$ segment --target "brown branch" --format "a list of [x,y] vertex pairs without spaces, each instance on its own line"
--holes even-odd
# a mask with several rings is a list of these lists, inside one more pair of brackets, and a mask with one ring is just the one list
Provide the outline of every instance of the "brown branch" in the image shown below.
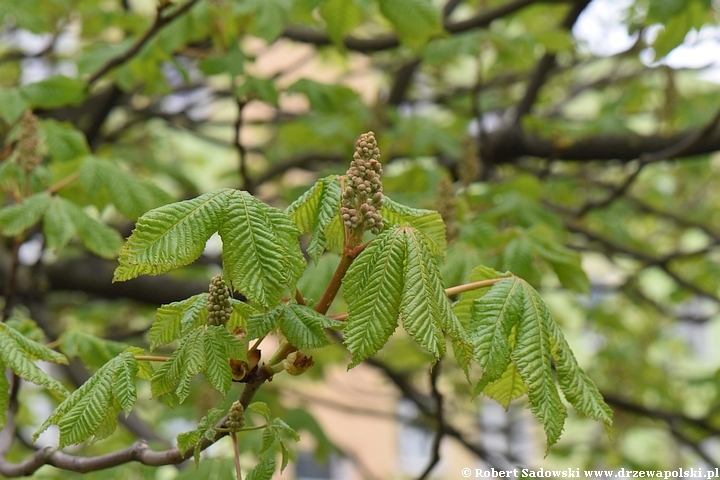
[[[495,20],[511,14],[533,3],[565,3],[573,0],[515,0],[490,10],[484,11],[468,19],[456,22],[444,22],[445,31],[452,34],[464,32],[477,28],[487,27]],[[343,41],[345,49],[368,53],[394,48],[400,45],[399,37],[393,34],[387,34],[367,39],[350,36],[345,37]],[[325,46],[333,44],[330,38],[325,32],[294,26],[290,26],[285,28],[282,35],[287,38],[300,42],[313,44],[317,46]]]
[[432,457],[425,470],[418,478],[418,480],[425,480],[430,474],[440,460],[440,448],[442,440],[445,434],[445,424],[443,410],[443,397],[438,388],[437,382],[440,372],[441,360],[439,360],[432,368],[430,374],[430,380],[432,395],[435,402],[435,414],[436,430],[432,448]]
[[119,66],[127,62],[141,50],[143,46],[159,33],[162,28],[184,14],[192,8],[200,0],[190,0],[178,8],[168,15],[163,15],[163,12],[171,3],[163,3],[158,8],[155,20],[151,28],[146,31],[144,35],[140,38],[124,53],[110,60],[91,76],[88,80],[88,86],[91,86],[110,71]]
[[577,211],[576,216],[583,216],[593,209],[601,208],[611,204],[621,197],[626,194],[645,166],[654,163],[682,155],[715,130],[720,122],[720,108],[713,117],[702,129],[692,132],[680,140],[674,145],[653,153],[645,153],[640,156],[639,163],[634,172],[630,175],[618,186],[613,189],[604,199],[593,202],[587,202]]

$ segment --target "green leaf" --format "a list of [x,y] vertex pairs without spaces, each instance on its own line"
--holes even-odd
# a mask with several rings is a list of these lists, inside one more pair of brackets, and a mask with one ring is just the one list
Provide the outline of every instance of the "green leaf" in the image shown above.
[[611,423],[611,411],[604,402],[596,387],[577,364],[559,328],[539,294],[524,280],[515,277],[495,283],[486,294],[474,300],[471,319],[468,329],[471,339],[475,346],[475,358],[483,370],[483,375],[475,390],[476,394],[481,392],[498,399],[505,405],[524,390],[517,382],[518,375],[528,393],[532,413],[543,423],[549,447],[555,443],[562,432],[567,412],[558,392],[552,367],[552,360],[556,364],[558,381],[566,397],[578,412],[595,419],[602,420],[608,427]]
[[117,231],[104,223],[96,219],[91,217],[80,207],[74,203],[68,200],[60,198],[58,201],[63,203],[63,208],[67,213],[73,225],[75,230],[83,243],[88,250],[97,255],[106,258],[114,258],[122,246],[122,239]]
[[107,185],[111,200],[120,213],[131,219],[135,219],[151,209],[167,202],[171,201],[171,197],[165,192],[149,182],[144,181],[114,165],[113,173],[109,177]]
[[173,203],[151,210],[138,219],[135,229],[120,253],[119,265],[115,271],[113,281],[124,281],[143,274],[158,275],[191,263],[201,255],[209,238],[220,226],[225,202],[233,193],[233,189],[220,189],[200,196],[195,199]]
[[235,91],[235,96],[242,99],[251,100],[256,99],[277,107],[279,98],[275,83],[271,80],[263,79],[247,76],[244,81]]
[[375,354],[386,342],[397,326],[402,297],[405,253],[406,246],[403,232],[396,227],[382,233],[360,254],[348,270],[343,282],[344,297],[348,304],[348,316],[344,342],[352,354],[352,362],[349,368],[353,368],[363,360]]
[[320,8],[320,14],[326,23],[328,36],[338,45],[342,45],[343,37],[359,24],[362,18],[362,11],[358,5],[352,0],[326,0]]
[[514,363],[510,363],[507,369],[499,379],[487,385],[482,392],[502,405],[507,410],[511,401],[518,398],[527,392],[527,388],[519,374]]
[[149,333],[150,346],[151,350],[180,338],[182,334],[193,328],[197,327],[206,323],[207,313],[207,293],[196,295],[185,300],[164,305],[157,309],[155,321],[151,327]]
[[612,425],[612,411],[604,401],[602,396],[594,383],[577,363],[574,355],[557,324],[553,323],[551,327],[551,337],[554,347],[554,356],[558,381],[565,397],[573,406],[576,410],[587,417],[604,422],[607,429]]
[[263,402],[255,402],[250,404],[246,410],[248,412],[257,414],[261,416],[269,423],[271,419],[271,412],[268,406]]
[[270,456],[264,456],[266,457],[261,457],[260,462],[250,472],[247,476],[245,480],[271,480],[276,468],[276,464],[274,459]]
[[135,378],[138,367],[131,348],[127,350],[104,365],[78,389],[66,398],[33,436],[33,441],[52,424],[58,425],[60,432],[60,448],[70,444],[76,444],[95,436],[96,440],[109,436],[116,424],[116,417],[120,410],[130,411],[136,399]]
[[28,228],[37,223],[50,206],[50,196],[46,193],[42,192],[33,195],[28,198],[21,204],[8,206],[0,209],[0,230],[5,235],[13,237],[21,234]]
[[84,135],[70,124],[66,122],[59,122],[55,120],[49,119],[40,121],[39,129],[41,137],[43,138],[49,154],[52,159],[60,161],[67,161],[76,159],[89,153],[89,149]]
[[233,77],[243,74],[244,68],[243,68],[246,58],[239,46],[238,42],[234,40],[225,54],[217,58],[207,58],[201,62],[199,67],[202,72],[207,75],[212,75],[228,73]]
[[206,367],[203,373],[212,386],[224,395],[228,392],[231,386],[232,378],[232,374],[228,360],[230,358],[247,361],[247,356],[245,346],[241,341],[232,335],[222,326],[209,326],[203,336],[205,347]]
[[191,447],[195,446],[194,454],[196,466],[199,462],[200,446],[204,438],[208,438],[211,434],[214,439],[215,432],[214,427],[224,415],[224,411],[213,408],[203,417],[194,430],[179,434],[177,438],[177,444],[178,448],[181,452],[185,452]]
[[76,233],[72,220],[65,207],[65,203],[57,197],[52,197],[50,204],[43,217],[43,233],[45,237],[47,247],[58,252],[65,246]]
[[320,348],[331,344],[323,331],[323,327],[325,316],[306,306],[295,303],[289,303],[279,306],[283,309],[279,321],[280,329],[293,346],[300,348]]
[[151,387],[153,398],[174,391],[181,403],[188,397],[190,388],[190,383],[193,377],[206,369],[207,364],[203,329],[190,330],[178,348],[172,355],[154,374],[151,381]]
[[425,241],[430,248],[433,254],[444,257],[447,251],[446,238],[446,229],[445,224],[439,212],[428,210],[411,208],[393,201],[388,196],[384,196],[384,205],[380,212],[384,220],[386,220],[390,226],[397,225],[409,225],[421,232],[425,238]]
[[245,191],[234,191],[228,199],[223,215],[224,220],[219,230],[223,243],[223,266],[235,289],[244,294],[247,298],[264,306],[273,306],[279,303],[286,288],[292,292],[306,265],[297,238],[300,234],[293,222],[285,213],[261,202]]
[[454,317],[450,302],[443,288],[438,267],[432,254],[419,231],[409,228],[403,228],[406,244],[406,253],[402,295],[400,311],[404,328],[417,343],[437,358],[441,357],[445,352],[445,342],[443,334],[443,325],[453,321],[448,317]]
[[69,330],[62,334],[60,338],[60,347],[63,353],[69,358],[76,357],[80,358],[85,364],[96,367],[100,367],[114,358],[127,349],[129,346],[123,343],[104,339],[82,332]]
[[79,105],[84,101],[87,95],[87,87],[86,83],[80,80],[62,76],[53,76],[41,81],[25,85],[20,88],[20,92],[28,104],[33,108],[54,109],[68,105]]
[[10,392],[11,386],[6,375],[4,374],[5,370],[5,365],[0,364],[0,370],[1,368],[3,373],[0,377],[0,428],[4,428],[7,421],[7,413],[9,408]]
[[252,315],[248,320],[247,329],[249,339],[260,338],[265,336],[278,327],[279,319],[283,312],[284,306],[280,304],[279,306],[266,313]]
[[379,0],[380,11],[394,26],[402,42],[416,48],[422,46],[431,37],[442,32],[441,17],[440,12],[433,4],[431,0]]
[[311,233],[307,251],[311,258],[317,263],[325,248],[327,240],[326,231],[334,219],[339,217],[341,195],[340,184],[337,176],[333,175],[321,179],[309,190],[289,206],[285,212],[290,215],[298,229],[303,233]]
[[64,398],[68,393],[65,387],[59,382],[40,369],[33,361],[42,360],[60,364],[68,364],[65,356],[47,348],[41,344],[29,339],[16,330],[4,324],[0,324],[0,361],[20,377],[34,384],[45,387],[58,398]]
[[8,89],[0,90],[0,116],[9,124],[13,124],[19,120],[25,110],[27,110],[29,106],[18,89],[12,88],[14,89]]
[[127,417],[133,407],[137,398],[137,390],[135,380],[138,373],[138,366],[135,357],[131,354],[117,356],[117,366],[113,383],[113,395],[121,408],[125,413]]

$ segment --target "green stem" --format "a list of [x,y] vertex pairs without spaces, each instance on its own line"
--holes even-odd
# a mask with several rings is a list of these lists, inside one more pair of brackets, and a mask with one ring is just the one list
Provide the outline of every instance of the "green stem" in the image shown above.
[[162,356],[151,356],[137,355],[139,356],[135,356],[135,359],[139,361],[150,361],[163,362],[167,361],[171,358],[170,357]]
[[510,276],[508,277],[503,277],[473,282],[452,287],[445,289],[445,293],[449,296],[457,294],[476,289],[487,287],[504,280],[515,278],[515,276]]

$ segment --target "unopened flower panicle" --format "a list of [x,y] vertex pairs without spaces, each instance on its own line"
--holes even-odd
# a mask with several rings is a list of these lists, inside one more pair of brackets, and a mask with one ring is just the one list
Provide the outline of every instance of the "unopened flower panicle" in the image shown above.
[[244,409],[243,405],[238,401],[235,401],[232,405],[228,414],[228,418],[224,425],[231,431],[236,433],[242,429],[245,426]]
[[383,205],[382,185],[380,177],[383,172],[382,166],[379,160],[380,154],[373,131],[361,135],[356,144],[356,149],[350,167],[347,171],[347,181],[342,196],[341,216],[346,227],[355,233],[361,235],[363,231],[368,230],[375,234],[381,233],[383,225],[380,211]]
[[230,317],[233,311],[231,300],[230,290],[222,278],[222,275],[216,275],[211,281],[209,288],[209,293],[207,299],[207,305],[208,313],[207,324],[217,326],[226,324]]

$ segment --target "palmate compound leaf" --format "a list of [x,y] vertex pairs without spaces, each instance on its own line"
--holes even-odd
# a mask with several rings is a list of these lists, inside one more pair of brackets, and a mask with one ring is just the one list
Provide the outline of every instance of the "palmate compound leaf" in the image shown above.
[[246,192],[236,190],[228,199],[219,231],[224,246],[222,255],[224,268],[235,289],[244,294],[247,298],[264,306],[273,306],[279,303],[286,288],[294,293],[296,283],[307,265],[297,239],[300,233],[290,217],[282,211],[269,206],[259,201]]
[[345,331],[345,342],[353,357],[351,368],[378,351],[387,341],[401,317],[405,329],[418,344],[438,358],[445,352],[444,332],[451,336],[459,362],[466,369],[472,352],[464,331],[453,312],[448,298],[443,290],[441,277],[426,236],[411,226],[391,228],[382,233],[358,257],[348,271],[344,281],[345,293],[349,314]]
[[113,281],[125,281],[143,274],[158,275],[191,263],[201,255],[210,236],[219,229],[227,199],[233,195],[234,189],[220,189],[202,195],[194,199],[169,204],[149,211],[138,219],[136,227],[120,253],[119,265],[115,271]]
[[201,255],[210,236],[218,230],[223,241],[223,264],[233,287],[251,300],[268,307],[278,304],[286,288],[292,291],[306,265],[297,238],[300,234],[290,218],[283,212],[259,201],[246,192],[232,189],[220,189],[200,196],[194,199],[170,204],[151,210],[138,219],[136,227],[120,254],[119,263],[114,275],[114,281],[124,281],[142,274],[157,275],[191,263]]
[[562,433],[567,412],[556,386],[552,366],[552,359],[556,361],[558,382],[567,400],[582,414],[594,419],[602,420],[608,428],[612,424],[611,412],[594,384],[577,364],[557,324],[543,301],[533,287],[519,277],[511,277],[494,284],[486,294],[474,300],[468,332],[475,347],[475,359],[483,369],[483,375],[475,389],[476,394],[489,389],[489,396],[502,397],[501,387],[513,390],[504,394],[510,398],[518,393],[517,378],[508,373],[514,367],[527,390],[533,414],[543,423],[549,446],[553,445]]
[[411,226],[417,230],[425,237],[424,240],[430,249],[433,255],[444,257],[447,253],[446,236],[446,226],[441,216],[438,212],[430,210],[412,208],[398,203],[384,195],[384,203],[381,212],[383,219],[389,226],[406,224]]
[[[53,395],[59,398],[65,398],[68,393],[63,385],[51,377],[37,366],[33,361],[40,360],[61,364],[68,364],[67,358],[63,355],[47,348],[43,345],[28,338],[18,331],[4,323],[0,323],[0,368],[4,372],[5,368],[9,368],[21,378],[37,385],[46,387]],[[4,427],[6,420],[7,405],[9,401],[9,394],[10,386],[6,376],[2,374],[0,384],[0,408],[5,408],[0,411],[0,428]],[[10,320],[16,316],[14,314]]]
[[183,336],[182,342],[169,359],[159,368],[154,373],[151,380],[151,389],[154,398],[174,391],[181,404],[189,395],[191,379],[197,374],[202,373],[214,387],[224,395],[230,388],[232,375],[228,359],[247,360],[245,344],[229,333],[224,326],[204,326],[191,330]]
[[180,338],[184,332],[201,325],[205,324],[207,317],[207,293],[202,293],[181,301],[163,305],[156,310],[156,319],[149,332],[150,347],[152,351],[159,346],[164,345]]
[[[314,186],[289,206],[285,211],[293,220],[301,233],[311,233],[307,251],[311,258],[317,263],[325,248],[329,236],[336,233],[328,229],[335,218],[340,219],[339,215],[341,196],[340,182],[337,176],[333,175],[318,180]],[[340,237],[345,233],[341,229]]]
[[134,355],[135,349],[130,348],[104,365],[79,388],[64,400],[33,436],[33,441],[52,424],[58,425],[60,432],[60,448],[92,438],[99,439],[107,437],[114,429],[117,422],[117,414],[121,411],[130,412],[136,400],[137,394],[135,382],[139,367]]

